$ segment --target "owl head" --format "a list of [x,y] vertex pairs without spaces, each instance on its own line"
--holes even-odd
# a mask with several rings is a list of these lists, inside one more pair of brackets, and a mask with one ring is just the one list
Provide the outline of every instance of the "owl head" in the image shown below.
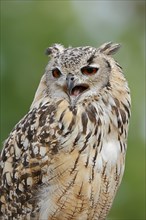
[[51,47],[47,48],[46,53],[50,58],[48,65],[47,65],[45,74],[43,78],[43,84],[49,97],[54,99],[54,100],[62,98],[67,100],[71,103],[77,103],[93,96],[98,94],[103,88],[109,85],[109,81],[113,66],[114,61],[110,55],[112,55],[117,52],[121,45],[109,42],[102,45],[98,48],[90,47],[91,46],[71,48],[73,47],[64,48],[62,45],[56,44]]

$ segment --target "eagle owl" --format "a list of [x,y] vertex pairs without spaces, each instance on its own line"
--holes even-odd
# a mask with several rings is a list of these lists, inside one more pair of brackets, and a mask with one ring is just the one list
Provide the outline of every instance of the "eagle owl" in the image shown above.
[[124,170],[127,136],[130,113],[130,93],[127,82],[123,74],[120,65],[113,59],[111,55],[117,52],[121,45],[109,42],[102,45],[98,48],[88,46],[73,48],[64,48],[62,45],[56,44],[48,48],[46,52],[50,58],[50,60],[42,77],[29,111],[14,128],[5,142],[1,154],[1,164],[0,172],[1,176],[0,201],[0,208],[1,220],[95,220],[101,220],[105,219],[111,207],[118,188],[121,182]]

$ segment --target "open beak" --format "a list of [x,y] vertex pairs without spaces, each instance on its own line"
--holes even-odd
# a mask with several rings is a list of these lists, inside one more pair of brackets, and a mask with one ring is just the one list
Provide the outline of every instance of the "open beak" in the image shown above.
[[78,96],[83,93],[83,92],[89,88],[89,87],[88,85],[83,83],[84,84],[78,84],[76,79],[75,81],[75,78],[73,74],[68,74],[67,79],[66,77],[67,89],[70,96]]

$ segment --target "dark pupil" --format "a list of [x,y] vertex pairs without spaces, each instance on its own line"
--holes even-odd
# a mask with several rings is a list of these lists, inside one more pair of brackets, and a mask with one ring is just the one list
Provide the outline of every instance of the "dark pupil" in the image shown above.
[[59,70],[57,69],[56,68],[55,72],[58,77],[60,74]]
[[89,67],[87,68],[86,69],[86,70],[88,73],[92,73],[94,69],[90,67]]

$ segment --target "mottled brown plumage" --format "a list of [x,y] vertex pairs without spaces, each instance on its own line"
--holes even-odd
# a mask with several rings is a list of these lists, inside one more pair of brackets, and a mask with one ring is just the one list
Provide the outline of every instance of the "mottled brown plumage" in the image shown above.
[[119,44],[107,43],[97,49],[92,47],[65,48],[57,44],[47,49],[46,53],[51,57],[36,93],[34,100],[29,111],[26,115],[14,128],[5,142],[1,155],[1,176],[0,219],[5,220],[23,220],[27,219],[44,220],[101,220],[105,219],[110,209],[123,175],[125,160],[127,136],[130,113],[130,96],[129,89],[121,68],[117,62],[111,57],[119,48]]

